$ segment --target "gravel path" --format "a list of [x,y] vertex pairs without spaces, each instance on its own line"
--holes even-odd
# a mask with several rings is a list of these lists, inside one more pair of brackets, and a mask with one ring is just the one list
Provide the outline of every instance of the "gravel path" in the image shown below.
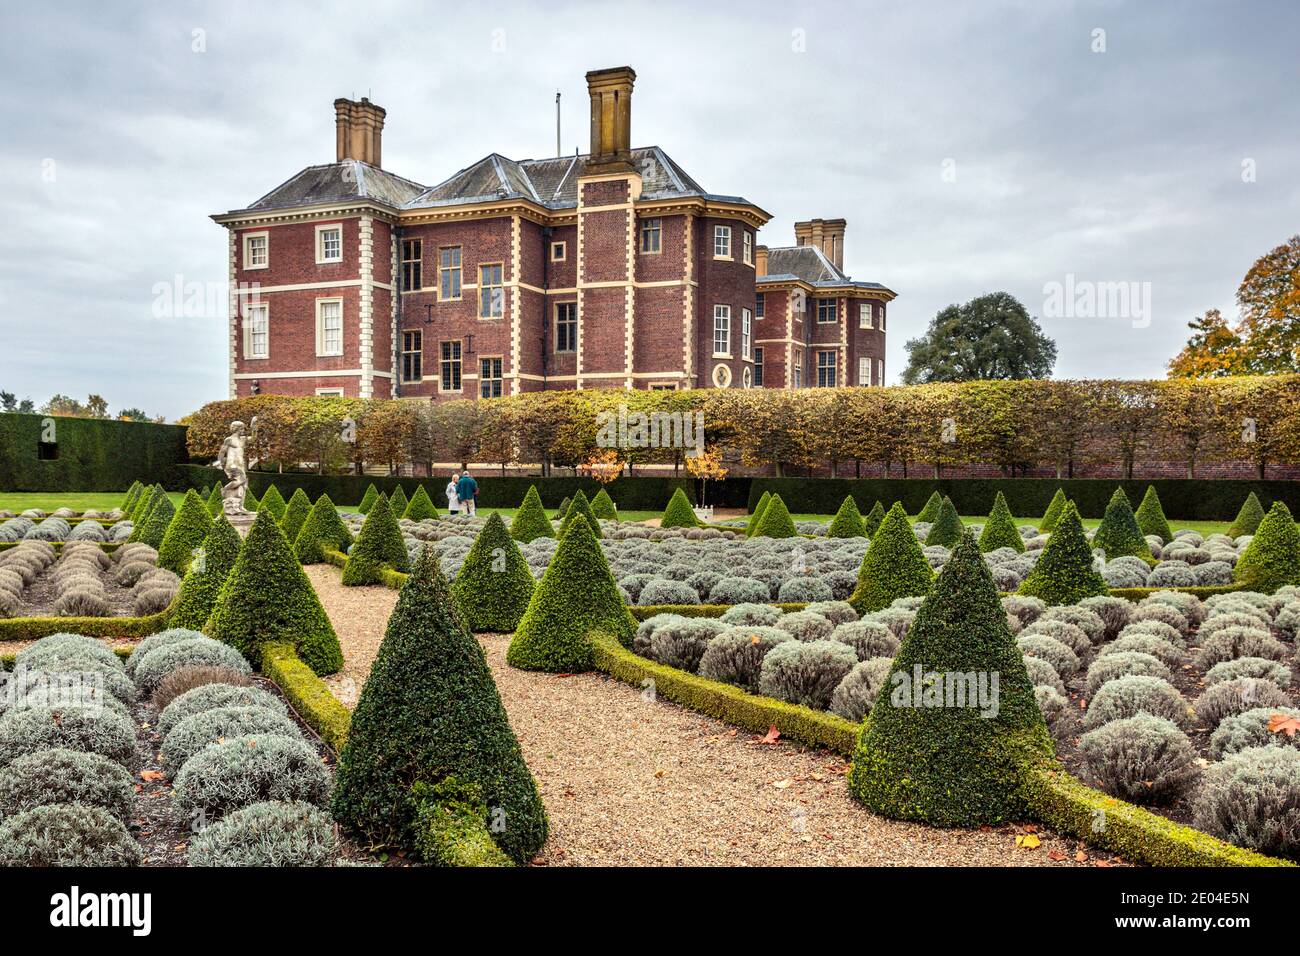
[[[875,817],[850,798],[844,785],[845,761],[828,751],[807,749],[782,741],[770,746],[755,736],[664,701],[646,700],[639,690],[596,673],[564,677],[516,670],[504,662],[509,635],[481,635],[481,641],[527,761],[540,785],[552,833],[536,862],[540,865],[825,865],[920,866],[1111,865],[1114,858],[1033,825],[965,830],[942,830]],[[341,675],[328,679],[335,691],[361,687],[397,595],[384,587],[343,588],[335,567],[314,566],[306,569],[339,635],[347,662]],[[1016,846],[1016,837],[1031,835],[1042,843],[1033,850]]]

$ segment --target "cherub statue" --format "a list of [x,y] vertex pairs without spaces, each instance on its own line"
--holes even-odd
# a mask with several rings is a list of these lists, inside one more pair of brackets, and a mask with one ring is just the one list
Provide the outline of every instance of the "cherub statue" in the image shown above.
[[258,459],[248,460],[246,456],[247,441],[255,434],[257,419],[254,415],[247,435],[244,423],[238,420],[231,423],[231,433],[223,442],[215,465],[223,470],[229,480],[222,488],[223,510],[227,516],[250,515],[243,505],[248,488],[247,470],[257,463]]

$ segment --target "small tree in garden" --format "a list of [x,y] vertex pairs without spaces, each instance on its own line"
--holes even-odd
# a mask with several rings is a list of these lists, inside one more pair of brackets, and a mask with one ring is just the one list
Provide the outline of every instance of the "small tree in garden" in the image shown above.
[[1157,535],[1163,542],[1168,543],[1173,539],[1173,532],[1166,518],[1159,498],[1154,486],[1149,485],[1135,514],[1140,529],[1144,535]]
[[358,507],[358,512],[364,515],[368,514],[371,508],[380,495],[375,485],[372,482],[367,488]]
[[274,484],[271,484],[263,494],[258,506],[258,511],[270,513],[277,521],[281,521],[287,509],[287,504]]
[[770,502],[771,496],[768,491],[763,491],[750,516],[746,528],[745,537],[752,537],[756,532],[761,520],[762,514]]
[[565,496],[562,500],[555,513],[554,518],[556,520],[562,521],[566,515],[571,504],[571,498]]
[[1053,531],[1068,500],[1063,490],[1058,487],[1038,527],[1041,533],[1049,534]]
[[603,486],[591,501],[592,512],[598,519],[614,521],[618,520],[617,507],[605,488]]
[[944,495],[940,508],[939,513],[925,539],[925,546],[940,546],[952,548],[959,542],[964,532],[964,527],[954,505],[948,497]]
[[915,520],[919,522],[932,523],[937,520],[942,507],[943,497],[937,489],[931,495],[922,509],[917,515]]
[[707,485],[709,481],[724,481],[729,470],[722,464],[722,456],[720,448],[716,444],[706,448],[703,452],[693,457],[687,457],[685,461],[686,470],[693,477],[699,480],[701,484],[700,504],[704,505],[707,501]]
[[798,533],[787,507],[779,494],[774,494],[765,509],[755,534],[756,537],[785,538],[797,537]]
[[424,485],[419,484],[410,499],[404,511],[402,516],[413,521],[419,521],[439,517],[439,512],[429,495]]
[[200,546],[211,527],[212,519],[202,498],[191,488],[186,493],[181,506],[168,525],[158,549],[158,566],[170,570],[179,575],[184,575],[192,559],[194,550]]
[[268,513],[259,513],[219,594],[217,602],[203,632],[236,648],[255,665],[260,665],[262,646],[278,641],[293,644],[300,658],[317,674],[332,674],[342,667],[343,657],[337,636],[311,584],[294,555],[278,522]]
[[1105,580],[1094,565],[1094,559],[1074,502],[1067,502],[1041,556],[1016,593],[1037,597],[1051,605],[1076,603],[1088,597],[1106,595],[1108,590]]
[[865,533],[869,537],[874,537],[882,522],[885,516],[885,509],[880,501],[876,500],[872,508],[864,520]]
[[346,553],[353,540],[351,532],[339,516],[336,508],[327,494],[322,494],[312,507],[293,544],[295,555],[302,565],[321,563],[325,561],[325,550],[331,550]]
[[1234,579],[1249,589],[1269,594],[1286,585],[1300,585],[1300,531],[1286,505],[1279,501],[1274,503],[1258,526],[1250,543],[1242,554],[1234,570]]
[[130,486],[119,508],[125,513],[129,513],[131,506],[141,493],[144,487],[139,480],[134,480]]
[[352,718],[347,742],[341,752],[331,807],[335,819],[369,843],[413,849],[428,845],[418,831],[422,813],[446,793],[445,782],[472,786],[487,812],[475,829],[480,839],[485,832],[516,863],[525,863],[535,855],[547,837],[548,827],[544,807],[503,707],[481,646],[466,628],[434,556],[425,551],[401,593]]
[[555,537],[555,531],[543,507],[538,491],[534,485],[531,485],[521,505],[511,522],[510,533],[515,540],[526,543],[540,537]]
[[582,491],[578,490],[575,494],[561,524],[559,531],[559,537],[563,538],[574,518],[578,515],[582,515],[586,520],[594,535],[598,538],[603,536],[597,519],[586,496]]
[[1110,499],[1101,522],[1093,537],[1092,548],[1101,550],[1107,560],[1120,556],[1131,555],[1151,561],[1152,555],[1123,488],[1117,488]]
[[[974,826],[1022,819],[1030,813],[1024,795],[1030,769],[1053,758],[1053,744],[1037,704],[1022,654],[1012,636],[994,582],[972,534],[966,533],[917,613],[861,733],[848,776],[849,791],[873,811],[887,817],[920,821],[939,826]],[[943,682],[969,678],[965,706],[955,706]]]
[[492,513],[470,550],[451,589],[457,600],[470,630],[477,632],[510,633],[515,630],[528,606],[534,590],[534,580],[530,569],[514,539],[509,535],[499,514]]
[[210,515],[214,518],[224,510],[224,500],[222,494],[222,487],[220,483],[215,483],[208,496],[207,501],[207,508]]
[[575,515],[535,591],[507,652],[507,663],[521,669],[559,672],[588,670],[592,665],[592,650],[589,635],[595,630],[612,636],[629,646],[637,625],[624,603],[603,552],[588,523],[581,515]]
[[1254,535],[1265,516],[1265,512],[1256,494],[1252,490],[1243,503],[1236,517],[1226,533],[1230,536],[1235,538],[1244,535]]
[[301,488],[296,488],[287,504],[284,516],[280,522],[287,539],[291,542],[295,540],[312,507],[312,503],[305,493]]
[[613,449],[601,449],[593,454],[579,467],[578,472],[594,478],[602,485],[606,485],[618,478],[623,473],[624,463],[618,452]]
[[934,573],[924,555],[900,502],[895,502],[882,521],[860,565],[857,587],[848,602],[861,614],[883,609],[900,597],[922,596],[928,593],[934,578]]
[[979,539],[980,551],[988,552],[1005,546],[1021,552],[1025,551],[1025,544],[1021,537],[1002,492],[998,491],[995,497],[994,505]]
[[389,506],[395,517],[403,516],[409,504],[409,501],[400,483],[394,490],[389,499]]
[[146,489],[141,495],[135,506],[132,516],[133,524],[133,531],[126,541],[136,542],[141,540],[150,514],[160,501],[167,500],[167,496],[160,486],[154,485]]
[[176,513],[176,509],[164,492],[157,501],[140,529],[138,541],[147,544],[156,549],[160,548],[172,519]]
[[683,527],[688,528],[699,527],[699,522],[689,501],[681,487],[675,489],[666,507],[661,519],[660,527],[665,528]]
[[406,573],[409,565],[409,558],[399,526],[385,495],[380,494],[367,515],[350,553],[341,578],[342,584],[349,586],[382,583],[381,570],[388,569]]
[[827,530],[827,537],[833,538],[866,537],[866,528],[859,510],[853,497],[850,495],[845,497]]
[[168,619],[168,627],[201,630],[209,618],[216,604],[221,588],[235,563],[241,547],[241,539],[222,513],[214,520],[201,545],[202,560],[192,562],[182,582]]

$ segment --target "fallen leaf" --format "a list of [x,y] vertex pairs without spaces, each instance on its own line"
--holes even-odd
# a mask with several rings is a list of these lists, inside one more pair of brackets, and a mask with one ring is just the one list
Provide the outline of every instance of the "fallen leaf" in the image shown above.
[[762,743],[767,744],[775,744],[781,736],[780,732],[775,724],[771,724],[767,733],[762,739]]
[[1300,728],[1300,718],[1295,717],[1280,713],[1270,715],[1268,729],[1272,733],[1284,733],[1293,739]]
[[1051,850],[1048,854],[1049,859],[1055,862],[1061,862],[1067,860],[1067,855],[1061,851],[1055,850]]
[[1089,858],[1087,853],[1083,851],[1077,851],[1075,855],[1075,860],[1078,862],[1087,862]]
[[151,770],[144,770],[140,775],[141,779],[147,782],[151,782],[163,779],[164,775],[162,772]]
[[661,778],[666,775],[664,769],[656,769],[654,776],[657,778]]
[[1015,838],[1016,846],[1024,849],[1031,850],[1036,849],[1040,846],[1041,842],[1035,834],[1031,834],[1020,835]]

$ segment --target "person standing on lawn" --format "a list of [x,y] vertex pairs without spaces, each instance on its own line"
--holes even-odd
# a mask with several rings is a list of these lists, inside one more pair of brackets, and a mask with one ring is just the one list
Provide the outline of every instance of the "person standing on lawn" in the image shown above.
[[453,473],[445,489],[445,493],[448,503],[449,514],[454,516],[458,513],[459,507],[459,500],[457,488],[457,484],[459,477],[459,473]]
[[471,517],[476,514],[476,499],[478,492],[478,484],[467,469],[456,482],[456,490],[462,513]]

